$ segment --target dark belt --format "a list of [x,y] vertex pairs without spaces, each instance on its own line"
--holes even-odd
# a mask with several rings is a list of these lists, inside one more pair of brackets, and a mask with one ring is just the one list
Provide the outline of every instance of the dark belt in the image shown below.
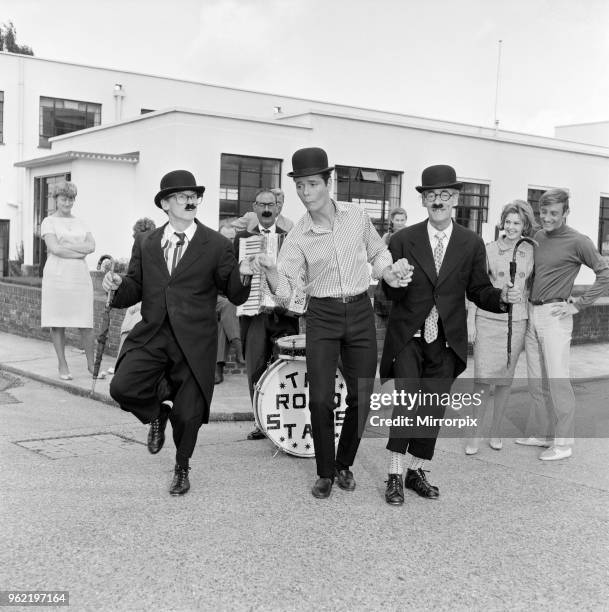
[[342,303],[349,303],[356,302],[368,297],[368,293],[367,291],[360,294],[350,296],[334,297],[317,297],[313,296],[314,299]]
[[553,303],[565,302],[568,301],[564,298],[548,298],[550,299],[540,300],[529,300],[532,305],[538,306],[546,304]]

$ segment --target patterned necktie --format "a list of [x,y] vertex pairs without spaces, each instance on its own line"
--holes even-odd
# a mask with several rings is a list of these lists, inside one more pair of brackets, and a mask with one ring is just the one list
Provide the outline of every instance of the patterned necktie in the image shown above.
[[[435,305],[434,304],[426,319],[424,325],[424,338],[427,343],[435,341],[438,335],[438,326],[439,314]],[[445,237],[445,232],[439,232],[434,235],[437,240],[433,255],[434,255],[434,261],[437,274],[439,273],[442,262],[444,249],[443,240]]]
[[174,246],[172,262],[171,272],[172,276],[182,255],[182,248],[185,243],[186,234],[182,232],[174,232],[174,235],[178,237],[178,239],[175,243]]

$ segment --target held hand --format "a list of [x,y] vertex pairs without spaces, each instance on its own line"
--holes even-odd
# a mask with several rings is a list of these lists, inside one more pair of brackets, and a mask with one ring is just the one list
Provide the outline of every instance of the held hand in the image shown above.
[[500,298],[502,302],[511,304],[518,303],[523,301],[523,296],[521,290],[514,287],[513,283],[508,282],[502,289]]
[[253,268],[253,262],[255,256],[251,255],[246,257],[240,262],[239,267],[239,271],[242,276],[251,276],[256,272]]
[[266,254],[259,254],[254,257],[252,267],[255,273],[263,272],[266,273],[271,273],[277,270],[276,265],[270,256]]
[[566,302],[562,303],[559,303],[554,306],[551,311],[551,315],[557,317],[561,319],[571,315],[571,316],[576,314],[579,312],[577,308],[574,303],[570,302]]
[[117,289],[123,281],[122,277],[118,274],[111,272],[107,272],[102,282],[102,288],[107,292],[113,291]]
[[409,264],[407,259],[403,258],[398,260],[383,270],[382,277],[388,285],[394,288],[406,287],[411,281],[414,267]]

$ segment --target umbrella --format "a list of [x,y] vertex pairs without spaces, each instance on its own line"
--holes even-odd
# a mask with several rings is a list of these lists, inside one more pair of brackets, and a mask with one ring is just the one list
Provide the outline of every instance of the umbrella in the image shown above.
[[[108,292],[105,308],[102,317],[102,321],[100,334],[97,337],[97,343],[96,352],[92,376],[93,378],[91,393],[94,394],[96,382],[97,381],[109,330],[110,322],[110,312],[112,308],[111,304],[114,296],[114,289]],[[110,272],[114,272],[115,260],[111,258]]]
[[[516,243],[513,250],[512,260],[509,265],[510,281],[513,285],[515,281],[517,264],[516,263],[516,257],[518,248],[521,243],[527,242],[534,247],[539,245],[537,242],[531,238],[527,237],[521,237]],[[507,367],[509,368],[511,361],[511,350],[512,328],[512,306],[511,302],[508,306],[508,326],[507,349]]]

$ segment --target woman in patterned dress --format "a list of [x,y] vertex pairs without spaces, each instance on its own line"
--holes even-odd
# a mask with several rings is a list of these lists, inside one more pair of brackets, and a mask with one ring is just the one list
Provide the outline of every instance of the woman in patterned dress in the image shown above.
[[59,378],[63,380],[69,380],[73,378],[65,357],[65,327],[79,328],[89,372],[93,373],[94,357],[93,311],[93,285],[85,257],[95,250],[95,242],[85,223],[71,214],[77,192],[76,185],[63,180],[52,187],[51,195],[55,203],[56,211],[44,219],[41,225],[41,235],[45,241],[48,254],[43,273],[42,285],[41,326],[50,328],[51,339],[57,355]]
[[[496,314],[479,309],[470,303],[468,310],[468,339],[474,346],[474,393],[481,393],[482,403],[477,412],[482,418],[487,408],[492,411],[489,445],[493,450],[501,450],[502,442],[500,434],[502,421],[509,397],[515,369],[519,356],[523,350],[527,321],[527,303],[534,263],[532,246],[527,243],[521,243],[516,254],[516,277],[514,283],[522,292],[522,302],[512,305],[511,362],[507,368],[507,353],[508,313]],[[536,229],[534,216],[531,206],[523,200],[515,200],[503,207],[499,227],[505,233],[497,240],[486,245],[489,278],[495,287],[502,287],[509,279],[509,264],[513,257],[515,244],[520,238],[532,236]],[[480,438],[475,435],[465,445],[465,453],[470,456],[478,452]],[[490,391],[494,384],[494,393],[492,401]]]

